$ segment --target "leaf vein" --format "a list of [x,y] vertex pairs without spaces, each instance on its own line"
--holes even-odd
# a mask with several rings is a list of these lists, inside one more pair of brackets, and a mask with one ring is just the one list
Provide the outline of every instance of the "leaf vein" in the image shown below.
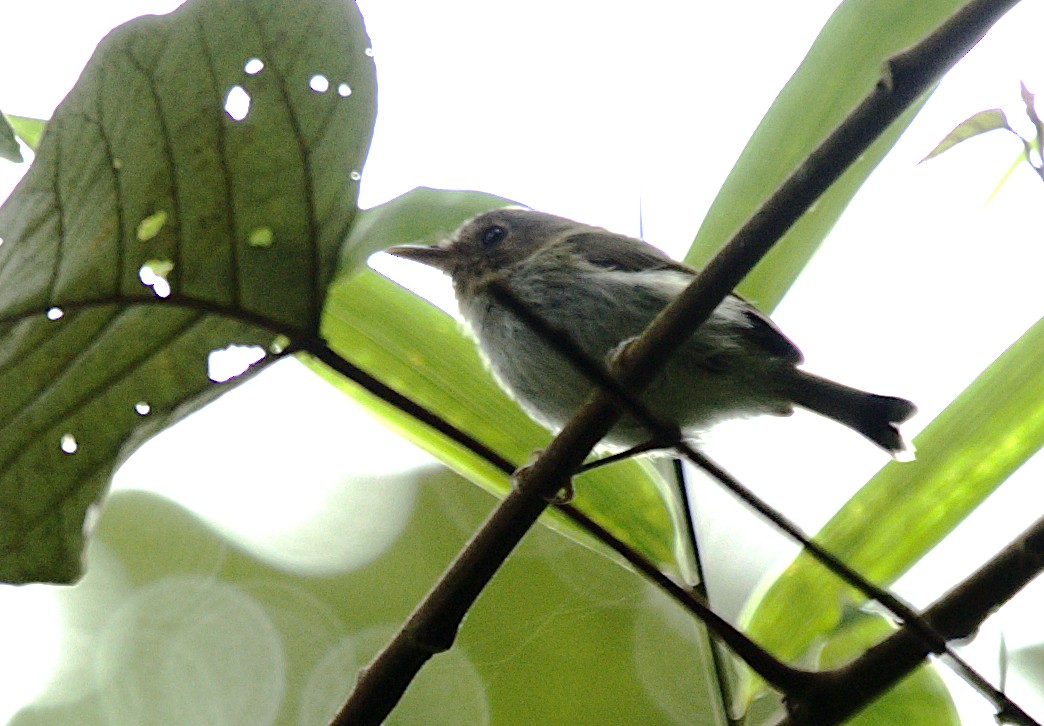
[[[143,349],[144,355],[130,359],[128,363],[98,382],[93,388],[63,411],[51,411],[52,415],[22,437],[23,445],[12,450],[13,455],[0,464],[0,477],[13,466],[37,441],[37,436],[55,425],[57,421],[68,418],[91,403],[118,382],[126,379],[136,370],[159,355],[206,315],[201,312],[193,310],[193,316],[182,326],[171,331],[170,335]],[[108,341],[106,337],[113,326],[134,309],[129,307],[118,311],[95,337],[91,344],[72,357],[62,369],[22,407],[21,411],[9,418],[4,427],[11,425],[24,413],[28,413],[41,399],[60,385],[72,369],[99,346]]]
[[[314,170],[295,105],[291,100],[285,77],[282,73],[277,73],[273,76],[278,79],[276,86],[279,90],[293,131],[293,136],[303,168],[302,181],[304,188],[304,197],[307,201],[308,274],[311,280],[310,297],[308,303],[310,331],[318,331],[321,308],[321,293],[319,289],[319,244],[315,205]],[[268,43],[266,33],[260,33],[260,42],[266,57],[277,57]],[[252,3],[243,3],[241,6],[260,28],[261,22]]]

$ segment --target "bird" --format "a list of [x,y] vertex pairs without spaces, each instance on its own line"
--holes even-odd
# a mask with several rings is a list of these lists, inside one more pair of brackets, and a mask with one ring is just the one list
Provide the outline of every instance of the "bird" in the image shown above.
[[[594,386],[556,346],[520,318],[495,292],[497,285],[555,330],[567,336],[590,358],[608,365],[695,277],[697,271],[646,242],[597,227],[528,208],[509,207],[476,214],[447,238],[436,245],[396,245],[385,252],[438,269],[451,278],[460,314],[497,382],[532,418],[553,432],[561,429],[590,396]],[[679,349],[640,397],[653,415],[678,427],[686,438],[694,439],[722,420],[760,415],[788,416],[798,406],[847,426],[899,460],[911,457],[898,427],[917,411],[907,399],[865,392],[802,370],[803,354],[767,316],[734,292],[725,298]],[[626,414],[610,430],[601,444],[615,450],[651,448],[649,430],[634,417]]]

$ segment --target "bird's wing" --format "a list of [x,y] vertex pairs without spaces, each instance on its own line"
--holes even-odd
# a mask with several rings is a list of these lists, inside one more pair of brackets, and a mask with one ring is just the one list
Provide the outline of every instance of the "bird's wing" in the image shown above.
[[781,332],[777,326],[770,319],[741,297],[733,295],[743,303],[743,315],[751,326],[745,333],[745,337],[760,348],[790,364],[797,365],[803,361],[803,354],[791,340]]
[[628,272],[637,272],[655,270],[674,270],[692,275],[696,272],[683,263],[674,260],[657,248],[639,240],[598,229],[594,229],[589,232],[583,231],[568,235],[566,241],[591,264],[603,268]]
[[[615,235],[599,229],[588,232],[576,232],[568,236],[568,241],[587,261],[596,266],[623,272],[671,271],[683,273],[687,276],[694,276],[697,272],[688,265],[674,260],[657,248],[644,242],[620,235]],[[742,314],[750,326],[745,332],[748,339],[757,346],[786,362],[796,365],[803,361],[803,354],[777,327],[770,319],[741,297],[733,294],[742,304]],[[677,278],[678,287],[669,291],[668,295],[671,299],[680,291],[684,278]]]

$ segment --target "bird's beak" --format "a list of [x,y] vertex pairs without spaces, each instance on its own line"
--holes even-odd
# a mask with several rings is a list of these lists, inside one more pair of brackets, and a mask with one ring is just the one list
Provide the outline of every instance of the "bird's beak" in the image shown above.
[[384,252],[401,258],[419,262],[431,266],[444,272],[448,272],[454,256],[445,248],[437,246],[401,245],[388,248]]

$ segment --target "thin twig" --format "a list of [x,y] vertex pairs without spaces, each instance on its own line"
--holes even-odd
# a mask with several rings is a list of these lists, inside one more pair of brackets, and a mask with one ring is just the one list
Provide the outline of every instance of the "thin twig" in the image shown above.
[[[690,497],[686,473],[682,460],[675,456],[671,461],[674,477],[678,487],[679,503],[684,512],[685,540],[690,543],[697,579],[694,591],[709,604],[710,600],[709,587],[692,513],[693,509]],[[713,629],[709,629],[709,645],[714,678],[719,696],[730,723],[737,723],[732,714],[736,711],[732,689],[730,685],[732,681],[728,664],[725,659],[722,646]],[[803,693],[808,691],[808,684],[802,683],[789,687],[776,683],[771,685],[782,694],[794,692]]]
[[295,347],[311,355],[346,378],[354,382],[368,392],[469,450],[500,470],[510,475],[516,468],[511,462],[492,449],[421,404],[395,390],[342,356],[330,348],[326,341],[319,339],[300,339],[294,342]]
[[[904,623],[904,629],[917,639],[925,654],[945,655],[945,662],[993,704],[999,713],[1010,712],[1023,713],[1021,708],[950,648],[947,642],[957,636],[948,635],[934,628],[931,619],[924,614],[918,614],[914,609],[887,590],[871,583],[841,560],[806,535],[803,531],[787,518],[775,511],[708,457],[683,442],[677,448],[689,460],[725,486],[734,494],[792,538],[800,542],[810,554],[846,583],[882,605]],[[808,698],[820,697],[819,693],[809,693]],[[791,702],[799,700],[792,697]]]
[[[844,667],[830,673],[833,683],[818,682],[814,688],[825,688],[821,693],[814,691],[799,703],[793,705],[789,717],[780,726],[828,726],[841,722],[858,711],[861,706],[882,693],[924,661],[929,654],[921,638],[907,622],[903,627]],[[1023,588],[1044,569],[1044,519],[1040,519],[1013,542],[925,611],[923,615],[933,629],[950,640],[970,637],[986,618]],[[997,716],[1000,722],[1033,725],[1038,723],[1009,700]]]
[[[614,364],[611,374],[638,395],[668,360],[772,246],[814,202],[914,100],[929,89],[1017,0],[973,0],[925,39],[889,62],[883,79],[833,133],[797,169],[697,277]],[[480,528],[393,639],[360,674],[356,686],[334,724],[380,724],[401,697],[409,683],[431,655],[450,648],[463,617],[495,572],[587,455],[621,417],[610,397],[599,392],[582,408],[530,467],[517,477],[517,485]]]
[[[683,588],[657,569],[646,559],[640,556],[580,510],[565,504],[560,510],[589,532],[597,533],[598,539],[626,557],[627,561],[697,617],[738,656],[771,685],[783,693],[798,692],[808,692],[821,674],[807,672],[790,666],[779,661],[711,609],[704,592],[699,593]],[[619,547],[609,543],[619,543]]]

